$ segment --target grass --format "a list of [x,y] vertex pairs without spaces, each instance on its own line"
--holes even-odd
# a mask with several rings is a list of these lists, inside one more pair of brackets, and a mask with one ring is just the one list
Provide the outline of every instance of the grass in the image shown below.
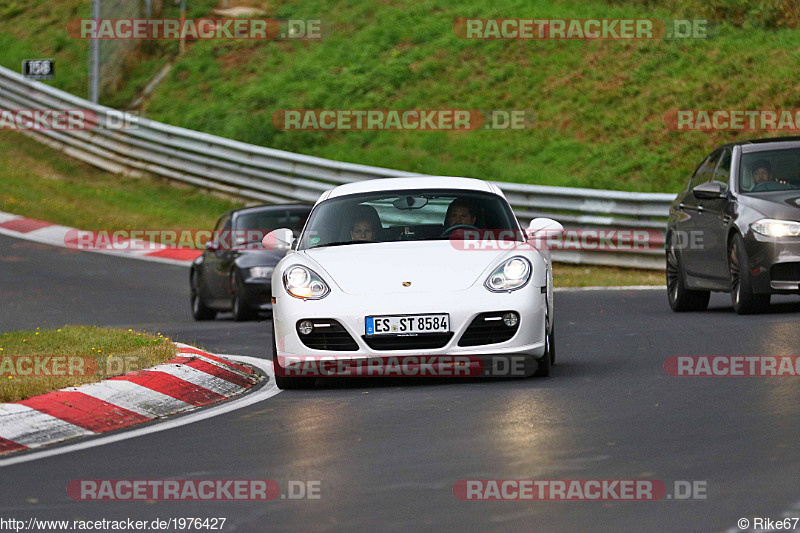
[[0,335],[0,402],[15,402],[33,396],[60,389],[98,381],[135,370],[151,367],[162,363],[174,357],[178,348],[159,333],[155,335],[127,330],[79,326],[65,326],[59,329],[54,329],[8,332]]
[[598,266],[565,264],[561,263],[554,263],[553,274],[554,284],[556,288],[567,287],[590,287],[601,286],[605,287],[618,286],[639,286],[644,285],[665,286],[664,272],[660,271]]
[[68,157],[17,132],[0,132],[0,210],[86,230],[143,229],[212,229],[218,217],[227,210],[243,206],[243,202],[218,197],[193,187],[177,185],[173,182],[154,178],[128,178],[106,172]]
[[[197,42],[175,65],[171,73],[149,101],[145,113],[151,118],[248,142],[333,159],[434,174],[469,176],[502,181],[611,189],[662,192],[677,191],[703,156],[719,143],[760,135],[756,133],[706,132],[677,132],[666,129],[663,116],[671,109],[750,109],[799,107],[792,66],[800,60],[800,32],[779,28],[783,12],[789,21],[795,12],[778,1],[771,6],[738,0],[633,2],[589,0],[499,0],[490,4],[479,0],[401,0],[377,3],[360,0],[333,3],[320,0],[293,2],[286,0],[268,4],[269,17],[324,20],[329,30],[321,41],[263,42]],[[730,12],[713,39],[672,41],[467,41],[455,37],[452,26],[455,17],[611,18],[671,18],[692,13],[718,17]],[[529,109],[538,117],[536,127],[527,130],[458,132],[278,131],[269,119],[279,109],[405,109],[410,108]]]
[[[0,64],[15,71],[20,71],[22,61],[26,59],[50,58],[56,61],[56,78],[46,83],[82,97],[88,94],[88,62],[90,41],[71,38],[66,30],[68,22],[74,19],[92,18],[91,2],[87,0],[0,0]],[[122,107],[131,102],[163,64],[178,53],[178,43],[171,41],[144,42],[137,52],[126,59],[125,63],[127,70],[122,84],[114,90],[101,95],[101,103],[113,107]],[[189,0],[187,16],[191,18],[206,16],[218,3],[214,0]],[[162,18],[179,18],[179,8],[170,0],[164,0]],[[109,18],[128,18],[119,16]]]

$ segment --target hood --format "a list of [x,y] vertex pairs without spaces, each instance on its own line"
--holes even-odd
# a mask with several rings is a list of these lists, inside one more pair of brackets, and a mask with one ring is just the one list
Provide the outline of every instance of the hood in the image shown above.
[[[321,267],[319,274],[327,277],[347,293],[356,295],[402,293],[448,292],[466,290],[477,282],[482,283],[489,273],[488,269],[498,261],[499,257],[513,252],[506,250],[496,250],[466,251],[457,249],[449,240],[438,241],[356,244],[307,250],[303,252]],[[404,287],[403,282],[411,282],[410,286]]]
[[743,194],[739,196],[740,203],[760,213],[766,217],[784,220],[791,220],[800,221],[800,191],[796,190],[790,191],[780,191],[759,193],[755,195],[747,195]]

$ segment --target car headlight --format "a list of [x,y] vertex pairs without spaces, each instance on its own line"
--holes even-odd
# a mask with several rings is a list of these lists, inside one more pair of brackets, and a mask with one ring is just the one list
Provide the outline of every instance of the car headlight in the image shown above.
[[778,238],[792,236],[796,236],[800,235],[800,222],[771,219],[762,219],[749,225],[753,231],[765,236]]
[[248,269],[249,277],[257,279],[268,279],[272,276],[274,269],[273,267],[252,267]]
[[512,257],[506,261],[496,269],[492,273],[487,279],[485,283],[485,287],[492,292],[501,292],[512,291],[521,288],[526,285],[530,278],[532,267],[529,261],[522,257]]
[[330,291],[328,285],[324,282],[320,276],[313,271],[303,266],[296,265],[287,269],[283,277],[284,286],[289,294],[297,298],[306,299],[320,299],[325,297]]

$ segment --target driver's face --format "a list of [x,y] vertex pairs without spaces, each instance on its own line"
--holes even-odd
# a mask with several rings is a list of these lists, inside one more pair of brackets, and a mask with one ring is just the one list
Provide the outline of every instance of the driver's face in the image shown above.
[[451,210],[447,220],[448,226],[452,226],[464,224],[469,225],[474,225],[476,218],[475,216],[471,215],[468,208],[463,206],[457,206]]
[[771,176],[769,171],[765,168],[761,167],[762,168],[757,168],[753,174],[753,178],[755,183],[760,183],[765,182],[771,180]]
[[351,231],[351,239],[356,240],[366,240],[370,241],[374,239],[374,231],[370,222],[368,221],[357,221],[354,225]]

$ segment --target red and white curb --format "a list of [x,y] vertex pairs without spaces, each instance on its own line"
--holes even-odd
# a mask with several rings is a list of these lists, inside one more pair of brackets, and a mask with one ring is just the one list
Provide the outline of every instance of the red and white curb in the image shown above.
[[238,395],[253,387],[259,380],[251,368],[184,344],[176,343],[180,352],[170,361],[145,370],[133,372],[96,383],[62,389],[14,403],[0,404],[0,455],[15,451],[40,447],[74,438],[99,434],[187,411]]
[[[69,241],[70,237],[76,235],[77,229],[8,213],[0,212],[0,234],[35,242],[66,248],[78,249],[73,242],[71,247]],[[95,248],[85,251],[171,264],[188,265],[203,252],[192,248],[179,248],[143,241],[119,239],[117,243],[118,249],[114,249],[110,246],[106,249]],[[119,245],[126,242],[131,244],[126,246]]]

